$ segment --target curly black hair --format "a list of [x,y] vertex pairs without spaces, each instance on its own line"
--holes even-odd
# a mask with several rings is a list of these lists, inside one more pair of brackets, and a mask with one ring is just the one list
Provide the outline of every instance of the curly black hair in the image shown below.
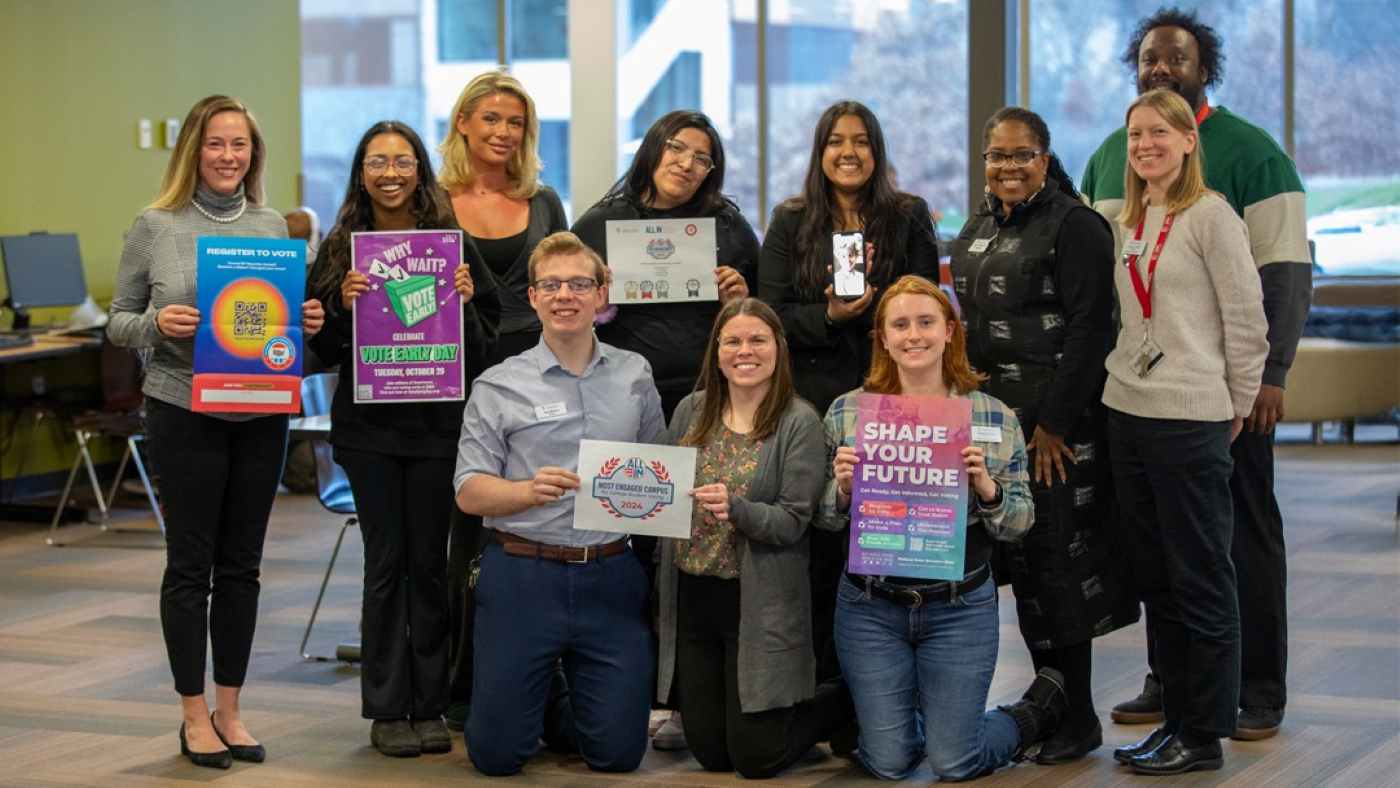
[[1124,52],[1121,59],[1136,75],[1142,42],[1151,30],[1161,27],[1175,27],[1183,29],[1194,37],[1198,45],[1200,66],[1207,70],[1208,76],[1203,86],[1207,88],[1218,86],[1222,78],[1225,59],[1222,40],[1213,28],[1201,21],[1194,11],[1184,11],[1176,7],[1162,6],[1152,15],[1142,20],[1132,34],[1128,48]]

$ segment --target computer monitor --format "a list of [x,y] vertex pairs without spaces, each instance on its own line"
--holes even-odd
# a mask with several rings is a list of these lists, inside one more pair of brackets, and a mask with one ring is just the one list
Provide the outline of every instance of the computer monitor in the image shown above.
[[88,295],[77,236],[72,233],[53,234],[35,233],[29,235],[0,237],[0,254],[3,258],[8,294],[4,304],[15,312],[13,330],[23,330],[29,327],[29,308],[39,307],[75,306],[83,303]]

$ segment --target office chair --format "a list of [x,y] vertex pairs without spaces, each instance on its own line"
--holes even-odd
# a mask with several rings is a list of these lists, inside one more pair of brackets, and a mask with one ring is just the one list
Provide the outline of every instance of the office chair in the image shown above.
[[[322,506],[335,514],[347,516],[339,534],[323,578],[300,648],[302,658],[328,662],[329,657],[313,655],[307,651],[307,645],[332,572],[348,528],[358,524],[355,504],[348,480],[342,468],[334,461],[332,448],[325,439],[312,441],[316,461],[317,493]],[[304,416],[315,416],[329,413],[332,399],[340,377],[335,373],[321,373],[305,377],[302,382],[302,407]],[[359,646],[354,644],[341,644],[336,651],[336,659],[356,663],[359,659]]]
[[[144,397],[141,387],[144,374],[138,353],[113,344],[104,330],[100,354],[102,404],[100,408],[73,416],[69,424],[78,449],[54,513],[46,543],[51,546],[59,546],[56,535],[80,467],[84,467],[101,515],[100,529],[107,530],[112,503],[123,479],[128,463],[134,464],[142,483],[147,500],[162,534],[166,532],[163,513],[140,449],[145,437],[143,414]],[[104,494],[99,483],[90,451],[91,440],[101,434],[124,439],[125,448],[110,489]]]

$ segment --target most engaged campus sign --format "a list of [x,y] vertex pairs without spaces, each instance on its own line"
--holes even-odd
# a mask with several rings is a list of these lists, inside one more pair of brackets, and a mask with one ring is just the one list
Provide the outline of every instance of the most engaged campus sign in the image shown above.
[[694,501],[687,495],[695,484],[696,448],[586,440],[580,442],[578,471],[581,481],[579,496],[574,508],[573,528],[680,538],[689,538]]

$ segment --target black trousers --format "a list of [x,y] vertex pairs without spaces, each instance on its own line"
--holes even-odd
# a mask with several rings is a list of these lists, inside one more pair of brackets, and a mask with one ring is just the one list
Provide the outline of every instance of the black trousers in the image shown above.
[[738,660],[740,608],[740,581],[680,574],[676,649],[678,694],[687,740],[693,754],[706,771],[725,772],[734,771],[751,780],[771,777],[792,765],[816,744],[854,718],[854,706],[844,682],[831,682],[819,688],[815,697],[790,707],[747,713],[741,710],[738,687]]
[[206,641],[212,649],[214,682],[220,686],[241,687],[245,680],[255,628],[260,587],[260,568],[264,539],[285,456],[288,422],[287,415],[262,416],[245,421],[227,421],[148,398],[146,419],[151,460],[159,477],[165,517],[167,562],[160,593],[161,624],[176,691],[186,697],[205,693]]
[[1234,568],[1229,555],[1233,522],[1229,485],[1232,463],[1229,452],[1229,423],[1144,418],[1110,410],[1109,433],[1114,476],[1140,594],[1147,608],[1160,679],[1167,728],[1195,739],[1218,739],[1234,734],[1239,697],[1240,623]]
[[1229,482],[1234,514],[1234,528],[1231,555],[1236,570],[1241,624],[1241,666],[1240,707],[1284,708],[1287,700],[1286,683],[1288,645],[1287,622],[1287,567],[1282,516],[1274,492],[1274,435],[1245,432],[1239,436],[1230,448],[1235,468]]
[[448,638],[447,539],[453,502],[451,482],[455,461],[444,458],[406,458],[336,448],[336,458],[346,471],[355,499],[365,550],[365,573],[362,612],[362,652],[361,675],[362,715],[365,719],[439,718],[448,706]]

